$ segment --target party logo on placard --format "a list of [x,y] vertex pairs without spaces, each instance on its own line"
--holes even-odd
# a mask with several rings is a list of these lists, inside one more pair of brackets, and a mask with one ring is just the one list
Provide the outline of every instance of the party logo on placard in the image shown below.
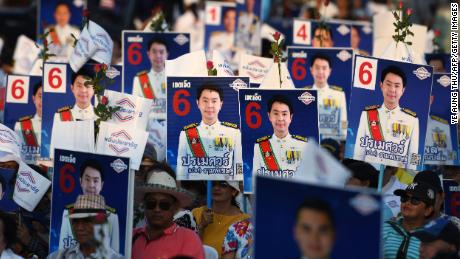
[[117,159],[113,161],[110,165],[114,170],[115,172],[120,173],[127,169],[128,167],[121,159]]

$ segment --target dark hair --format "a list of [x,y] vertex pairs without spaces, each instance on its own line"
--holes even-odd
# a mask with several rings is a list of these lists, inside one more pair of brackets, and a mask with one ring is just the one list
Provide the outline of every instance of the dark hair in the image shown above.
[[[6,193],[7,186],[6,181],[3,177],[4,176],[0,175],[0,183],[2,187],[2,192],[5,193]],[[0,194],[1,196],[1,192]]]
[[67,7],[70,13],[71,11],[71,6],[66,2],[64,1],[60,1],[56,3],[54,10],[55,13],[58,7],[63,5]]
[[224,100],[224,96],[223,91],[221,88],[216,85],[207,83],[202,84],[197,90],[197,92],[196,99],[199,100],[203,91],[206,90],[214,91],[218,93],[220,98],[220,101],[222,101]]
[[104,174],[103,169],[99,162],[97,160],[93,159],[89,159],[84,162],[80,168],[80,178],[82,178],[85,171],[88,167],[96,169],[100,174],[100,176],[103,183],[104,179]]
[[13,217],[5,213],[0,211],[0,219],[3,223],[3,234],[7,248],[10,248],[12,244],[16,242],[16,231],[17,225]]
[[384,80],[387,75],[387,74],[391,73],[401,77],[401,78],[403,82],[403,87],[406,87],[406,83],[407,81],[405,73],[398,67],[393,65],[391,65],[382,70],[381,81],[382,84]]
[[445,67],[445,62],[443,56],[438,54],[433,54],[435,55],[431,55],[427,57],[427,63],[430,64],[428,63],[434,60],[438,60],[441,61],[441,62],[443,66],[444,69]]
[[374,188],[375,190],[378,186],[378,178],[379,172],[370,164],[366,162],[360,161],[355,161],[345,166],[352,172],[353,177],[358,179],[361,181],[369,181],[369,188]]
[[332,68],[332,63],[330,59],[327,55],[321,54],[318,53],[313,56],[311,60],[310,67],[313,67],[314,63],[316,59],[326,60],[327,61],[330,68]]
[[236,196],[233,196],[231,201],[231,205],[235,206],[239,209],[240,209],[240,205],[236,200]]
[[147,48],[148,46],[147,51],[150,51],[151,46],[154,44],[159,44],[164,45],[168,53],[169,53],[169,48],[166,42],[162,39],[154,38],[155,39],[151,39],[148,43],[147,46]]
[[236,12],[236,9],[234,8],[228,8],[223,12],[223,16],[221,17],[225,17],[226,15],[229,11],[233,11]]
[[284,95],[273,95],[269,100],[267,104],[267,112],[270,113],[273,105],[276,101],[277,102],[287,105],[291,114],[295,113],[294,112],[294,110],[289,98]]
[[312,37],[315,37],[316,31],[319,30],[324,30],[328,32],[330,36],[331,40],[333,40],[333,36],[332,31],[329,27],[320,26],[316,26],[313,30],[313,34]]
[[76,72],[73,72],[71,78],[72,79],[71,83],[72,85],[74,84],[76,79],[78,76],[89,77],[93,77],[94,73],[94,71],[90,69],[92,68],[86,67],[82,67],[81,69]]
[[328,203],[319,198],[311,198],[307,197],[298,207],[296,213],[296,221],[297,221],[302,210],[307,209],[312,210],[326,214],[328,216],[333,227],[335,230],[335,224],[333,211]]
[[35,96],[38,91],[42,86],[42,81],[40,81],[36,83],[33,87],[33,96]]

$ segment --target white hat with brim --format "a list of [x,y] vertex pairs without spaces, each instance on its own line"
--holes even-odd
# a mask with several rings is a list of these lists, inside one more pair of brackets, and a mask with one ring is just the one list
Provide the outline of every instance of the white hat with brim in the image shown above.
[[239,186],[239,182],[237,181],[226,181],[230,186],[239,192],[241,192]]
[[142,201],[145,195],[149,193],[162,193],[171,195],[179,201],[181,207],[185,207],[189,205],[193,202],[193,194],[186,190],[181,188],[177,187],[175,179],[167,173],[163,171],[157,172],[151,172],[147,177],[147,183],[143,184],[136,188],[136,193],[135,197],[138,202]]

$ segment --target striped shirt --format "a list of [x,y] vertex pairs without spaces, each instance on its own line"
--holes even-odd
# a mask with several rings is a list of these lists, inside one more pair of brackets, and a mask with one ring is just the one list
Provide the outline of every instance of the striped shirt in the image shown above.
[[[385,221],[383,228],[383,242],[384,258],[393,259],[401,259],[405,258],[412,259],[419,259],[419,248],[421,243],[419,239],[411,235],[411,233],[404,229],[402,225],[402,218],[399,218],[394,221]],[[408,247],[407,250],[406,256],[401,257],[397,257],[398,252],[401,246],[404,242],[404,240],[407,240],[406,243]]]

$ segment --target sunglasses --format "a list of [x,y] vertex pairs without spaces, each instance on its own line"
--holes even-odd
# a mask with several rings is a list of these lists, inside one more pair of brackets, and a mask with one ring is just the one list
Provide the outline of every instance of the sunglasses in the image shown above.
[[402,195],[400,199],[402,204],[403,203],[410,201],[411,204],[416,206],[420,204],[421,202],[422,204],[422,200],[421,199],[417,197],[413,197],[413,196],[411,197],[407,195],[403,196]]
[[219,186],[223,188],[230,187],[230,185],[225,181],[217,181],[213,183],[213,186]]
[[173,204],[173,203],[165,201],[158,201],[160,202],[154,201],[146,201],[144,205],[146,210],[152,210],[156,208],[157,208],[157,205],[161,210],[166,211],[170,210]]

